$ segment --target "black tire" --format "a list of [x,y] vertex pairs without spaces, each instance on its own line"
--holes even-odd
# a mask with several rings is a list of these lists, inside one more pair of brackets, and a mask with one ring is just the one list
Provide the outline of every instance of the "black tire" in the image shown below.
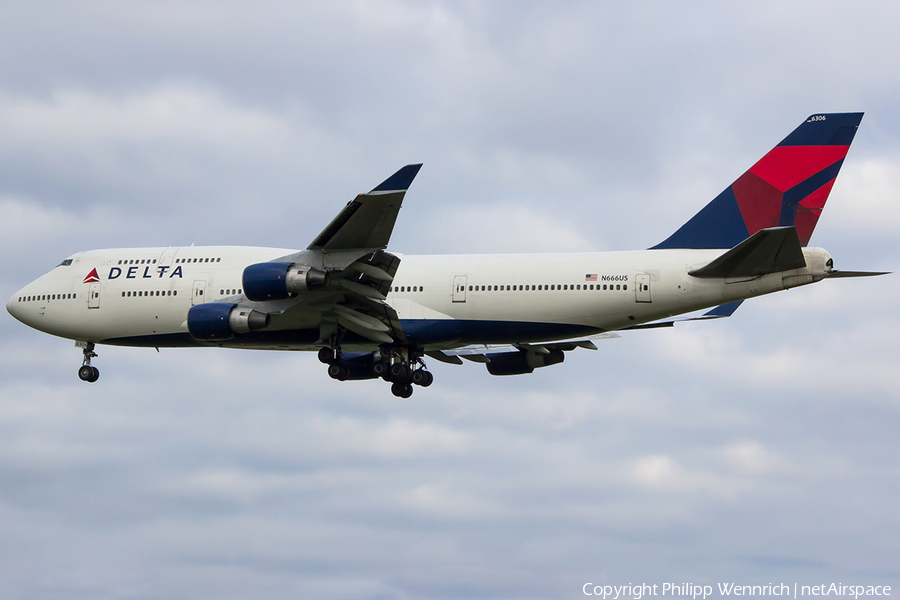
[[372,374],[376,376],[376,377],[380,377],[384,376],[388,369],[386,363],[381,361],[373,362],[372,369]]
[[413,372],[411,376],[411,381],[412,383],[420,386],[424,386],[424,382],[428,378],[426,377],[427,371],[420,369]]
[[332,348],[324,347],[319,349],[318,354],[318,360],[325,364],[331,364],[335,362],[334,357],[334,352]]
[[88,379],[88,382],[93,383],[97,381],[99,379],[100,375],[99,369],[95,367],[91,367],[92,371],[92,375],[90,379]]
[[338,363],[334,363],[329,366],[327,371],[329,376],[334,379],[341,381],[346,380],[347,376],[347,369],[342,365]]
[[424,372],[426,376],[424,382],[420,384],[423,387],[429,387],[434,381],[434,375],[427,371],[424,371]]
[[390,381],[398,383],[408,383],[411,376],[411,372],[407,364],[397,363],[391,365],[388,372]]
[[94,368],[88,365],[84,365],[78,369],[78,377],[83,381],[90,382],[94,374]]
[[413,392],[412,386],[408,383],[396,382],[391,385],[391,391],[394,396],[402,398],[410,398]]

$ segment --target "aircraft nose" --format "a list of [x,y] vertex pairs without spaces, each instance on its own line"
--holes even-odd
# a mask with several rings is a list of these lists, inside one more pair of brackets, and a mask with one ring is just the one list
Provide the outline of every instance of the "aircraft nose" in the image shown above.
[[24,322],[23,318],[22,303],[19,301],[22,296],[21,290],[8,300],[6,307],[8,313],[21,322]]

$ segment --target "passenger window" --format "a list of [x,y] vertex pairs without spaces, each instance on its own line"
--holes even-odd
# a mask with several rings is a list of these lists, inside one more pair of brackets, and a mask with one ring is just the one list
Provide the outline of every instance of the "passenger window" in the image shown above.
[[623,290],[627,290],[627,284],[622,286]]
[[620,285],[616,285],[616,290],[619,290],[620,289]]

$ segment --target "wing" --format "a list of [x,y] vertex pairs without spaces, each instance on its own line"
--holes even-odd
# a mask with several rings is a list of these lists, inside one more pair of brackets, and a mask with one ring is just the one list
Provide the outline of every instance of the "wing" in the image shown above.
[[330,345],[348,330],[369,341],[381,344],[406,341],[397,314],[385,301],[400,262],[398,257],[385,251],[406,192],[422,165],[413,163],[402,168],[368,193],[359,195],[347,204],[305,250],[244,269],[244,289],[248,299],[271,316],[271,328],[285,330],[319,328],[319,338],[313,345]]

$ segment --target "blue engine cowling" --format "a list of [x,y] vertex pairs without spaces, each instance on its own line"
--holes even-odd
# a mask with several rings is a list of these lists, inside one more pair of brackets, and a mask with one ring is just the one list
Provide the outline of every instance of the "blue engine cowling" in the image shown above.
[[490,360],[485,366],[491,375],[514,375],[532,373],[534,369],[563,362],[565,357],[563,350],[554,349],[545,354],[523,350],[522,351],[487,355]]
[[276,262],[269,262],[250,265],[244,269],[242,276],[243,291],[246,297],[252,301],[263,301],[285,299],[304,291],[329,285],[330,279],[328,274],[304,265]]
[[269,323],[269,315],[261,312],[234,304],[212,303],[205,303],[189,308],[187,322],[189,332],[192,337],[200,341],[219,341],[231,339],[236,333],[245,333],[266,327]]

